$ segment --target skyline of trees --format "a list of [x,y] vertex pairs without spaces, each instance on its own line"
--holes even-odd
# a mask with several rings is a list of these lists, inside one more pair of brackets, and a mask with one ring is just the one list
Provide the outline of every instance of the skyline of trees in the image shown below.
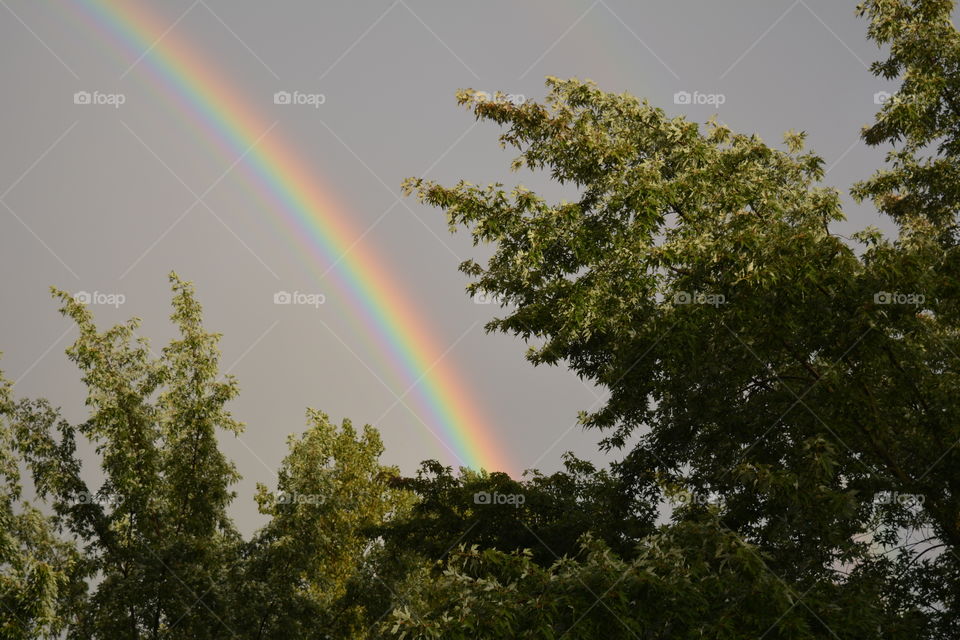
[[[838,190],[824,185],[824,159],[804,148],[804,132],[787,131],[782,150],[711,120],[704,128],[630,95],[608,93],[589,82],[548,78],[544,104],[458,91],[457,102],[504,129],[499,141],[519,152],[512,168],[527,167],[578,189],[575,202],[551,203],[527,188],[408,179],[403,191],[445,212],[452,230],[468,229],[476,245],[491,245],[489,260],[463,262],[469,293],[494,296],[504,312],[486,327],[534,342],[526,356],[533,365],[560,365],[610,392],[608,402],[580,419],[618,459],[605,469],[567,454],[563,469],[548,475],[533,470],[519,478],[424,461],[413,478],[381,462],[384,446],[374,426],[331,421],[321,410],[307,410],[305,431],[290,438],[275,488],[258,484],[256,502],[267,523],[250,537],[241,536],[229,514],[240,472],[220,449],[220,441],[245,429],[226,407],[240,393],[237,379],[221,372],[217,333],[208,332],[192,285],[171,272],[173,339],[157,353],[138,333],[137,318],[101,331],[88,308],[62,289],[51,291],[80,335],[66,351],[87,389],[88,419],[73,425],[46,399],[15,398],[11,384],[0,375],[0,638],[607,638],[948,639],[960,637],[960,230],[960,34],[950,21],[950,0],[867,0],[857,10],[887,56],[870,70],[903,83],[862,134],[867,145],[891,145],[886,165],[850,189],[898,225],[893,239],[868,226],[848,239],[830,231],[843,216]],[[83,480],[90,465],[103,475],[97,487]],[[81,442],[94,445],[93,460],[78,455]],[[25,498],[24,482],[36,491],[37,506]]]

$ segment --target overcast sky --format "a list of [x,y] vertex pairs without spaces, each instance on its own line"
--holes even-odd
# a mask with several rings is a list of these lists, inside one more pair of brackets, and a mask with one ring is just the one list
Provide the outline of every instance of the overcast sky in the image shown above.
[[[449,235],[442,212],[399,198],[402,178],[424,173],[442,182],[522,182],[555,198],[574,195],[548,185],[542,176],[507,172],[512,153],[498,149],[495,125],[479,124],[453,100],[458,87],[505,92],[540,100],[545,76],[590,78],[611,92],[628,92],[702,123],[713,113],[737,131],[754,132],[775,145],[789,128],[808,131],[808,144],[826,159],[827,179],[844,193],[849,220],[836,228],[845,234],[871,223],[890,229],[870,208],[851,205],[846,189],[880,165],[884,151],[866,149],[858,134],[878,110],[874,94],[894,87],[872,76],[866,67],[879,56],[851,2],[836,0],[493,1],[259,2],[232,0],[166,0],[148,3],[168,29],[217,67],[240,98],[277,124],[268,133],[290,140],[309,171],[333,190],[364,245],[388,267],[489,422],[487,427],[515,468],[557,469],[566,450],[597,460],[597,435],[575,427],[576,413],[601,403],[604,395],[562,369],[533,369],[524,359],[522,341],[482,332],[496,308],[471,302],[458,263],[478,254],[465,234]],[[329,278],[315,277],[329,265],[312,264],[245,184],[244,158],[231,157],[149,73],[151,50],[127,51],[111,33],[93,28],[87,5],[63,1],[1,0],[0,5],[0,73],[4,117],[0,121],[0,301],[0,367],[16,384],[18,396],[48,396],[72,421],[84,420],[83,387],[63,351],[77,335],[49,297],[48,286],[118,295],[93,308],[103,327],[136,315],[157,349],[170,338],[168,272],[174,270],[196,285],[209,329],[223,333],[223,365],[240,380],[241,396],[231,407],[248,431],[223,445],[243,474],[237,510],[242,525],[254,521],[251,495],[256,481],[273,485],[288,434],[302,430],[307,406],[380,428],[387,448],[385,459],[409,472],[425,457],[457,466],[458,460],[425,429],[413,390],[384,366],[384,358],[338,297]],[[324,306],[274,306],[272,295],[281,290],[325,294]],[[321,105],[274,105],[277,90],[323,96]],[[74,104],[75,92],[123,95],[123,104]]]

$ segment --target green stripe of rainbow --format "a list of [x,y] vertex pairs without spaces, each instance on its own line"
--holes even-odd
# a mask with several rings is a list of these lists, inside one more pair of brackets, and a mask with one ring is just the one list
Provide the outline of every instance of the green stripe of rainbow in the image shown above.
[[494,440],[478,407],[429,334],[427,327],[371,248],[353,240],[359,236],[350,223],[346,209],[335,198],[330,189],[319,187],[319,176],[313,175],[291,146],[274,133],[262,136],[270,127],[208,61],[141,3],[82,0],[88,16],[123,42],[135,57],[148,50],[143,61],[190,117],[199,121],[234,158],[246,153],[242,164],[255,181],[257,190],[272,203],[271,212],[284,224],[297,244],[310,255],[312,264],[339,262],[332,273],[335,286],[345,293],[354,313],[415,389],[430,415],[429,421],[440,426],[441,435],[422,420],[463,465],[491,470],[510,470],[506,455]]

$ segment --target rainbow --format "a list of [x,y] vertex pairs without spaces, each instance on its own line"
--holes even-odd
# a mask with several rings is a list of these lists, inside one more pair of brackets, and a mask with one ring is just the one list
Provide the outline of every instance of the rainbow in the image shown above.
[[358,242],[348,211],[287,142],[271,130],[270,121],[260,116],[212,63],[170,29],[170,21],[150,12],[142,3],[80,0],[84,18],[120,41],[130,56],[148,68],[165,94],[186,115],[197,122],[231,158],[243,157],[241,164],[252,185],[311,265],[333,264],[332,280],[366,333],[417,394],[418,405],[428,416],[419,420],[463,466],[493,470],[513,470],[472,396],[431,337],[427,323],[415,312],[401,288],[371,247]]

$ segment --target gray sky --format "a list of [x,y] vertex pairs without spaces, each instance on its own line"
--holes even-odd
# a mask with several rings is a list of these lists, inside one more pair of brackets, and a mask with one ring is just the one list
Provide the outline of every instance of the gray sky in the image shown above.
[[[874,93],[894,87],[871,76],[866,66],[880,55],[848,1],[828,0],[671,1],[573,0],[468,3],[432,0],[264,3],[233,0],[129,0],[149,6],[171,30],[223,71],[223,82],[277,126],[268,133],[289,140],[310,171],[334,190],[365,248],[378,254],[424,319],[440,350],[489,419],[489,429],[517,470],[530,467],[554,470],[567,449],[597,461],[597,435],[575,427],[576,411],[593,408],[604,396],[562,369],[534,369],[523,359],[523,342],[481,330],[496,308],[472,303],[457,263],[478,254],[465,233],[449,236],[442,213],[398,198],[401,179],[424,172],[442,182],[521,182],[553,197],[572,197],[538,175],[507,172],[512,153],[499,150],[495,125],[480,124],[454,101],[454,91],[463,87],[543,98],[543,76],[592,78],[605,90],[639,95],[671,112],[702,122],[714,113],[736,130],[752,132],[777,145],[786,129],[807,130],[809,146],[825,157],[829,182],[842,191],[880,165],[885,150],[868,150],[858,133],[878,109]],[[310,264],[276,220],[251,194],[242,160],[220,147],[137,58],[155,52],[127,48],[107,30],[96,30],[83,3],[4,0],[0,2],[0,80],[5,88],[0,126],[0,300],[0,367],[16,384],[18,396],[48,396],[72,421],[84,419],[83,386],[63,351],[77,335],[48,295],[48,286],[125,296],[123,305],[93,307],[103,327],[136,315],[158,350],[171,336],[167,273],[172,269],[196,285],[209,329],[222,333],[223,366],[239,377],[242,392],[231,409],[248,427],[240,441],[224,440],[224,448],[243,472],[237,511],[241,526],[254,521],[253,483],[273,484],[287,434],[302,431],[306,406],[379,427],[387,448],[385,459],[410,473],[421,459],[433,457],[455,466],[459,461],[422,426],[442,430],[417,405],[419,390],[391,371],[328,278],[316,278],[331,262]],[[869,223],[890,229],[869,207],[854,207],[846,196],[848,221],[836,228],[846,234]],[[322,293],[327,299],[321,307],[272,304],[279,290]],[[276,105],[274,91],[324,95],[323,105]],[[124,95],[122,106],[74,104],[77,91]],[[675,104],[675,94],[685,91],[706,104]]]

